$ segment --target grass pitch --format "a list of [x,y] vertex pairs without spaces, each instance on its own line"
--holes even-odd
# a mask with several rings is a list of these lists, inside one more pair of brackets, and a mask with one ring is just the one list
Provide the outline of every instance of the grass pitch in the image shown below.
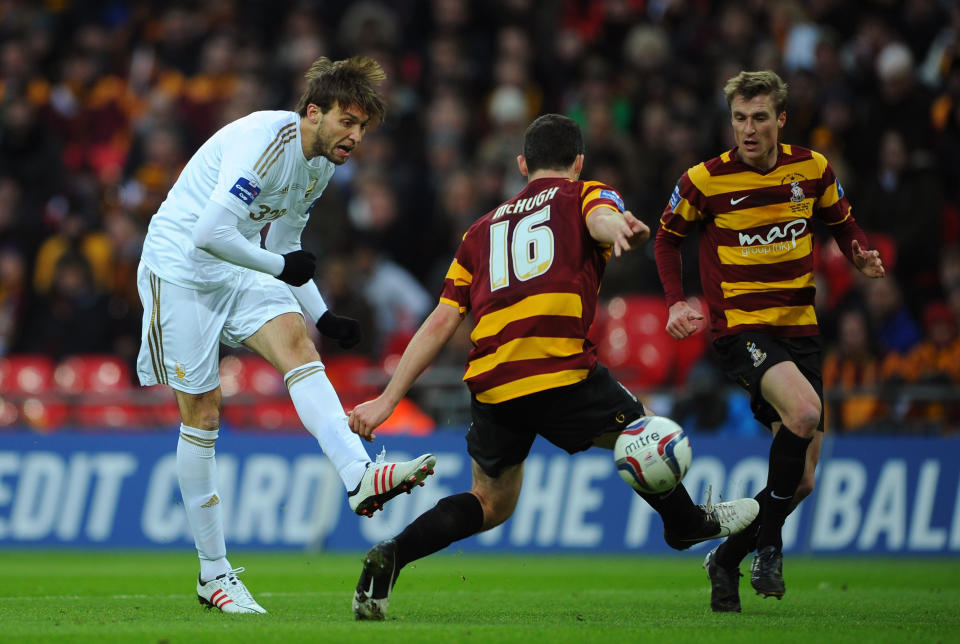
[[713,614],[709,608],[709,585],[700,566],[704,552],[655,558],[642,556],[575,556],[439,554],[408,566],[398,580],[386,623],[354,622],[350,601],[361,567],[361,554],[293,553],[231,553],[231,563],[248,568],[242,578],[269,615],[226,615],[200,607],[194,594],[197,565],[192,551],[152,552],[0,551],[0,641],[5,642],[312,642],[445,643],[454,642],[712,642],[956,642],[960,641],[960,558],[882,559],[786,556],[787,595],[782,602],[754,595],[747,578],[741,581],[742,614]]

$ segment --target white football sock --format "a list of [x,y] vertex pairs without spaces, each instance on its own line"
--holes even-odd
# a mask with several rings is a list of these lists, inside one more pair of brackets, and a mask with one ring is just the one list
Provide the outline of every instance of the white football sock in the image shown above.
[[204,430],[181,424],[177,452],[177,472],[182,497],[189,524],[193,533],[201,565],[200,576],[203,581],[208,581],[232,569],[227,559],[220,501],[217,491],[217,472],[214,447],[219,430]]
[[314,361],[285,373],[284,379],[298,414],[305,427],[317,440],[322,450],[331,461],[340,476],[347,491],[352,491],[357,487],[370,460],[360,438],[349,429],[347,418],[335,390],[327,377],[322,362]]

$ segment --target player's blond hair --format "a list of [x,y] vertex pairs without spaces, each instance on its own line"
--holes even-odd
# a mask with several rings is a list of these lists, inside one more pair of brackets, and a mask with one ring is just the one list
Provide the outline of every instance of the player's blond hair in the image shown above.
[[775,72],[768,70],[761,71],[742,71],[735,76],[727,80],[724,86],[724,92],[728,106],[731,106],[734,98],[739,95],[748,100],[760,95],[771,95],[774,103],[776,114],[782,113],[786,108],[788,86]]
[[327,113],[335,103],[344,108],[355,106],[365,113],[373,122],[382,122],[386,111],[385,103],[375,86],[385,79],[386,75],[378,62],[368,57],[353,57],[345,60],[333,61],[326,57],[321,57],[314,62],[306,73],[307,85],[299,100],[296,110],[301,116],[306,115],[307,107],[311,103],[317,105],[323,113]]

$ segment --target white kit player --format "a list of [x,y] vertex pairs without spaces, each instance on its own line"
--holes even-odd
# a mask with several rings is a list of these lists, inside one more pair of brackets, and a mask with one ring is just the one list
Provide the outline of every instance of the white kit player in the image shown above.
[[[259,111],[226,125],[205,142],[188,162],[149,226],[137,275],[144,312],[138,373],[142,386],[164,384],[173,387],[182,419],[177,450],[177,470],[182,497],[201,563],[196,593],[201,603],[231,613],[266,613],[248,591],[227,559],[214,454],[220,420],[219,343],[249,348],[281,371],[299,417],[336,468],[348,493],[349,506],[358,514],[370,516],[388,500],[420,483],[432,472],[436,459],[428,453],[408,462],[372,462],[358,436],[350,431],[346,415],[306,328],[302,310],[313,319],[319,331],[349,349],[361,339],[358,322],[329,312],[313,279],[316,257],[301,248],[300,235],[308,220],[310,208],[326,187],[337,165],[345,164],[371,122],[381,122],[386,107],[375,85],[386,77],[373,59],[359,57],[335,62],[320,57],[306,74],[307,84],[296,111]],[[260,247],[260,232],[269,223],[264,249]]]

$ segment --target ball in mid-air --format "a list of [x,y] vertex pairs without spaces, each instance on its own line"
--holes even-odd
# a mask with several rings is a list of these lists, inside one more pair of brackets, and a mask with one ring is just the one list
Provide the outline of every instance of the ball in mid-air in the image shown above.
[[680,482],[690,467],[692,456],[689,440],[680,426],[671,419],[660,416],[646,416],[637,419],[628,425],[617,439],[614,450],[614,458],[620,476],[635,490],[646,493],[660,493],[670,490]]

